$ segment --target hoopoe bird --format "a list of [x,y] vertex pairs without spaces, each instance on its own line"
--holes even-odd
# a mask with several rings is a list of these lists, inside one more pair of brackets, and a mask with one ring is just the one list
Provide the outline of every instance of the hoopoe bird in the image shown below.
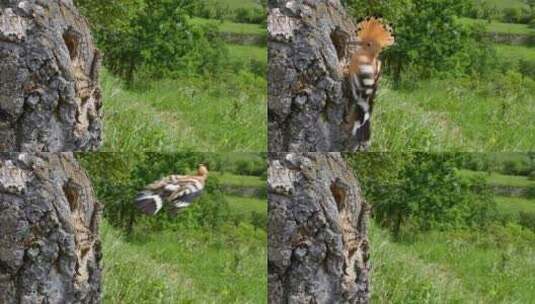
[[200,164],[196,175],[191,176],[179,175],[172,175],[152,183],[145,187],[144,191],[140,192],[135,200],[136,205],[143,213],[150,215],[155,215],[160,211],[165,203],[169,204],[171,214],[175,215],[180,211],[192,204],[193,200],[201,195],[205,186],[205,183],[208,176],[208,171],[205,165]]
[[[374,99],[376,94],[381,73],[381,62],[378,57],[381,52],[386,48],[393,45],[395,41],[392,29],[389,25],[385,24],[381,18],[372,17],[368,17],[357,25],[357,38],[358,47],[355,53],[352,54],[350,63],[346,68],[345,75],[349,80],[352,98],[354,102],[348,118],[353,136],[357,136],[357,132],[367,124],[370,120]],[[366,134],[359,134],[365,141],[369,140],[369,126]],[[360,114],[356,110],[355,105],[361,108]]]

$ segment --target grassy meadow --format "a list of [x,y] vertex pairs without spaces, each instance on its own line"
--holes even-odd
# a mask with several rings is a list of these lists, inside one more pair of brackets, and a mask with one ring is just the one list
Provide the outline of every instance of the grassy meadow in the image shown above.
[[[216,8],[208,1],[203,4],[191,0],[185,9],[199,5],[199,10],[188,11],[182,15],[174,15],[166,8],[149,18],[141,12],[136,13],[144,3],[130,1],[120,4],[113,4],[117,18],[110,21],[110,17],[102,14],[102,10],[87,1],[79,0],[79,4],[93,25],[104,24],[94,29],[96,40],[104,54],[104,67],[101,78],[104,120],[103,151],[119,151],[123,152],[142,151],[166,152],[181,151],[244,151],[265,151],[267,147],[267,82],[266,78],[267,60],[267,47],[257,42],[266,39],[265,25],[238,22],[240,9],[246,17],[252,14],[259,14],[260,5],[255,1],[223,1]],[[175,20],[185,19],[191,36],[176,38],[184,42],[184,48],[178,43],[149,50],[143,48],[171,37],[159,37],[157,20],[164,18]],[[132,23],[144,22],[144,28],[155,32],[147,32],[143,37],[151,41],[142,42],[121,22],[115,20],[132,18]],[[120,29],[115,35],[127,40],[121,44],[129,44],[129,48],[117,48],[118,42],[105,40],[108,32]],[[213,9],[224,10],[223,19],[199,16]],[[255,37],[256,44],[250,44],[247,39],[240,43],[240,34]],[[128,79],[128,62],[140,61]],[[173,54],[186,53],[174,64],[170,64]],[[217,58],[212,62],[201,56],[213,56]],[[139,54],[136,59],[123,60],[134,54]],[[232,41],[226,41],[231,33]],[[180,30],[174,35],[182,35]]]
[[[535,298],[535,225],[521,221],[522,215],[529,220],[535,218],[535,197],[519,198],[495,194],[491,192],[492,199],[496,204],[496,214],[492,215],[486,225],[448,229],[418,230],[411,219],[407,219],[400,234],[395,236],[389,231],[375,222],[371,224],[369,237],[371,246],[371,303],[434,303],[438,304],[455,303],[532,303]],[[462,178],[478,175],[484,177],[489,185],[533,187],[535,183],[522,176],[472,171],[458,168],[454,173]],[[493,163],[524,160],[528,156],[517,154],[489,154],[489,161]]]
[[498,208],[503,214],[507,215],[511,215],[515,217],[519,215],[520,212],[535,214],[535,200],[533,199],[512,197],[498,196],[496,198]]
[[461,22],[467,24],[475,24],[479,23],[483,24],[487,26],[487,30],[492,33],[515,34],[520,34],[535,35],[535,29],[530,28],[527,24],[506,23],[493,20],[490,23],[486,20],[482,20],[467,18],[460,18]]
[[484,1],[490,4],[496,6],[500,9],[509,8],[526,8],[527,6],[525,2],[521,0],[486,0]]
[[147,84],[146,88],[126,89],[118,79],[106,73],[101,83],[105,100],[104,107],[105,118],[104,151],[174,151],[193,150],[209,152],[214,151],[264,151],[266,146],[266,108],[265,103],[266,93],[264,89],[266,84],[265,79],[249,74],[242,74],[243,83],[239,83],[239,79],[231,79],[226,83],[215,80],[203,79],[164,80]]
[[[535,29],[526,22],[507,23],[506,16],[513,10],[523,16],[529,14],[529,7],[522,1],[489,0],[485,1],[474,0],[475,6],[472,10],[482,9],[481,2],[486,2],[495,14],[488,20],[469,18],[469,13],[457,14],[453,19],[465,27],[476,23],[485,27],[483,35],[489,42],[485,44],[492,59],[477,65],[486,67],[483,71],[474,74],[459,72],[452,74],[450,70],[441,71],[436,75],[421,77],[411,75],[413,67],[406,67],[404,80],[394,85],[392,78],[387,72],[382,80],[372,119],[372,151],[434,151],[483,152],[530,151],[535,149],[535,129],[532,122],[535,115],[535,48],[530,37],[535,37]],[[436,56],[445,51],[444,47],[436,50]],[[427,58],[424,50],[420,50],[422,57]],[[425,38],[421,38],[421,42],[425,43]],[[521,36],[527,39],[516,39]]]
[[232,60],[239,61],[237,60],[253,61],[253,60],[267,65],[267,58],[266,47],[257,46],[253,45],[231,45],[231,50],[230,57]]
[[517,187],[535,187],[535,181],[530,179],[526,176],[522,176],[508,175],[502,174],[495,172],[480,172],[468,170],[460,170],[459,173],[464,176],[481,176],[485,178],[487,182],[491,185],[499,185]]
[[[535,232],[526,229],[514,224],[496,225],[483,231],[471,230],[418,232],[406,233],[396,240],[387,232],[375,225],[371,227],[370,232],[372,276],[372,302],[378,303],[530,303],[535,297],[535,258]],[[500,214],[516,217],[519,211],[535,213],[535,200],[496,197]]]
[[[535,103],[532,95],[516,96],[514,92],[508,97],[483,97],[475,89],[459,86],[455,81],[437,80],[422,81],[415,88],[403,90],[393,90],[384,84],[378,96],[374,114],[374,137],[371,149],[375,151],[450,151],[527,151],[535,146],[535,126],[531,122],[535,114]],[[477,85],[483,87],[484,82]]]
[[249,198],[228,196],[229,207],[234,218],[243,220],[225,224],[216,231],[196,228],[192,229],[149,231],[140,227],[127,237],[104,222],[102,234],[104,252],[104,303],[253,303],[266,303],[267,285],[267,233],[265,229],[258,229],[247,222],[253,212],[267,217],[267,207],[265,199]]
[[202,24],[213,23],[218,25],[221,32],[227,33],[242,34],[252,34],[261,36],[266,35],[266,29],[264,25],[259,24],[239,23],[227,20],[217,20],[195,17],[191,20],[196,24]]
[[222,0],[221,2],[226,4],[227,5],[232,9],[247,8],[258,8],[259,6],[259,1],[255,0]]
[[[183,153],[116,153],[78,154],[93,182],[97,196],[104,206],[104,219],[101,229],[103,256],[104,279],[103,298],[105,303],[177,304],[192,303],[267,303],[267,205],[265,197],[259,193],[265,193],[266,178],[258,175],[252,176],[241,172],[265,172],[265,162],[261,154],[243,153]],[[191,206],[182,211],[175,217],[170,216],[164,208],[157,215],[151,216],[144,215],[135,208],[132,200],[147,182],[167,176],[171,172],[181,175],[192,170],[200,161],[214,169],[210,172],[204,192]],[[259,191],[230,193],[225,190],[225,185],[231,185],[235,188],[253,188]],[[225,174],[219,174],[216,170],[225,170]]]
[[[150,233],[140,230],[127,238],[105,223],[102,232],[104,255],[104,303],[266,303],[267,277],[263,274],[267,274],[267,241],[266,230],[254,230],[251,225],[242,223],[237,226],[227,225],[220,231],[215,232],[200,230],[163,231]],[[263,208],[254,208],[260,212]]]
[[521,229],[517,226],[497,227],[489,231],[481,231],[432,232],[407,236],[401,240],[393,241],[388,233],[373,225],[370,230],[372,274],[372,302],[377,303],[530,303],[535,297],[535,233]]
[[[434,79],[418,81],[406,88],[394,89],[387,78],[383,78],[374,113],[372,151],[379,151],[468,151],[473,152],[530,151],[535,149],[535,126],[532,122],[535,115],[535,85],[526,86],[521,84],[523,78],[527,79],[528,83],[534,83],[528,76],[504,73],[501,81],[495,83],[490,80],[465,78],[461,79]],[[535,46],[495,44],[497,57],[520,69],[531,70],[525,64],[535,65]]]
[[516,61],[522,60],[530,62],[535,62],[535,47],[531,46],[521,46],[501,45],[497,45],[496,48],[499,56],[503,58],[506,57],[510,58]]
[[222,185],[226,185],[240,187],[250,187],[261,188],[265,186],[265,181],[263,178],[256,176],[248,176],[238,175],[230,173],[213,172],[210,176],[214,176],[218,178]]
[[250,197],[237,196],[231,195],[233,196],[227,196],[228,201],[231,201],[231,213],[239,217],[251,217],[254,213],[258,214],[267,215],[267,205],[265,199],[254,198]]

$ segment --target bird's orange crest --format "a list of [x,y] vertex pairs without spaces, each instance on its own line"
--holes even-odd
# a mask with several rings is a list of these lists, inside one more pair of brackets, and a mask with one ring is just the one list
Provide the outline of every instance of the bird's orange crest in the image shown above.
[[358,38],[362,41],[374,41],[381,49],[393,45],[395,41],[392,28],[388,25],[384,23],[383,19],[374,17],[369,17],[360,22],[357,26],[357,34]]

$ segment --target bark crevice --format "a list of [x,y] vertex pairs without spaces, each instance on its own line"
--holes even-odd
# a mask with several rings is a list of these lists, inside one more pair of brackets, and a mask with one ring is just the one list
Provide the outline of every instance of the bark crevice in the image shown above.
[[0,153],[0,303],[100,303],[101,279],[101,250],[98,237],[100,210],[88,178],[71,153],[53,154]]
[[269,149],[272,152],[338,152],[365,149],[368,145],[367,139],[352,135],[352,127],[344,120],[355,111],[361,111],[354,107],[349,83],[343,75],[344,68],[350,60],[350,56],[357,47],[356,29],[339,0],[324,1],[320,0],[299,1],[295,0],[274,0],[269,2],[268,31],[268,47],[269,69],[268,77]]
[[269,303],[368,303],[368,270],[367,221],[362,220],[367,216],[368,207],[362,198],[357,181],[339,153],[303,153],[270,154],[268,175],[269,227],[268,262]]
[[93,43],[87,22],[79,14],[71,1],[52,0],[45,3],[38,1],[19,1],[0,2],[0,72],[0,147],[0,151],[41,152],[84,151],[98,149],[101,143],[102,121],[102,101],[98,79],[100,64],[100,55]]

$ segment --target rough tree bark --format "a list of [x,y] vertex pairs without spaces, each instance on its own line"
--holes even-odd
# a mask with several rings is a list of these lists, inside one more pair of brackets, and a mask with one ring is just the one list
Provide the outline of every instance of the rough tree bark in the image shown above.
[[98,82],[100,63],[100,55],[94,46],[86,20],[78,13],[71,0],[31,0],[27,1],[3,0],[0,4],[0,151],[51,152],[96,150],[101,144],[101,95]]
[[0,153],[0,302],[5,304],[18,303],[22,304],[39,303],[59,304],[68,303],[100,303],[101,279],[101,250],[98,234],[101,209],[95,198],[89,179],[71,154],[30,154]]
[[317,151],[334,152],[365,150],[369,144],[364,136],[351,136],[351,130],[354,124],[347,121],[351,106],[351,92],[349,82],[345,80],[342,74],[343,68],[350,60],[350,54],[357,48],[355,31],[355,27],[339,0],[270,0],[268,22],[268,49],[269,67],[268,78],[269,148],[271,152],[313,152]]
[[339,153],[326,153],[286,154],[270,154],[268,174],[269,227],[268,261],[269,303],[367,303],[369,291],[368,275],[369,267],[369,254],[367,234],[369,208],[363,200],[356,180]]

